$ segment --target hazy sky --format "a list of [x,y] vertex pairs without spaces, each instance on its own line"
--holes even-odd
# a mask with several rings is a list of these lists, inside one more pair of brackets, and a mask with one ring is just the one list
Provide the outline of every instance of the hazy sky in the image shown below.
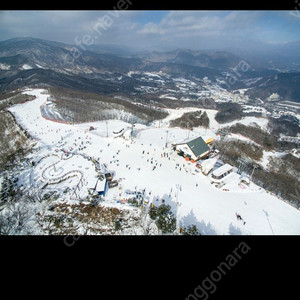
[[[112,44],[117,44],[140,49],[161,50],[180,48],[203,49],[237,47],[241,48],[248,47],[257,47],[265,43],[280,43],[300,40],[300,11],[296,10],[292,11],[193,11],[139,11],[125,10],[119,11],[114,10],[110,11],[0,11],[0,41],[15,37],[24,37],[28,36],[73,44],[80,44],[87,47],[95,43]],[[124,8],[130,8],[129,4],[124,2]]]

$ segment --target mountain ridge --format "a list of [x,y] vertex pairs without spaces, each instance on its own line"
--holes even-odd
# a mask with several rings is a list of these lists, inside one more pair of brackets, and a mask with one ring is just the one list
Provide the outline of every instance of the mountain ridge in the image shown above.
[[[138,82],[126,74],[131,71],[146,72],[162,72],[177,77],[188,77],[195,76],[200,79],[206,78],[226,89],[234,90],[244,88],[248,89],[247,94],[253,97],[267,97],[275,92],[290,101],[300,102],[299,96],[300,76],[294,70],[293,75],[276,75],[281,74],[287,74],[263,64],[253,67],[250,61],[227,51],[215,50],[194,50],[178,48],[171,51],[162,52],[154,51],[141,54],[122,56],[107,52],[93,51],[93,47],[87,47],[84,51],[78,47],[58,42],[28,37],[30,38],[14,38],[0,42],[0,91],[29,85],[36,86],[56,86],[81,89],[101,93],[112,93],[118,91],[133,92]],[[246,70],[240,67],[241,63],[247,66]],[[229,79],[234,79],[232,83],[228,84]],[[151,86],[152,82],[147,82]],[[290,77],[291,81],[286,78]]]

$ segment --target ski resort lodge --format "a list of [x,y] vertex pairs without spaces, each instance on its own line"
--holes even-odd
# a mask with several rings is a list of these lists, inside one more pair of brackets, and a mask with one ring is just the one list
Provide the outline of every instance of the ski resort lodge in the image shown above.
[[173,149],[177,151],[178,154],[196,161],[197,160],[204,158],[208,156],[210,152],[210,148],[202,138],[200,135],[198,138],[193,139],[189,141],[186,141],[181,143],[173,144]]

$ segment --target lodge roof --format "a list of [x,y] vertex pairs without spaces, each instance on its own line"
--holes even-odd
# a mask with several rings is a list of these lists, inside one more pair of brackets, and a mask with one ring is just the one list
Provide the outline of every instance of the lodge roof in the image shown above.
[[197,138],[193,140],[192,140],[186,144],[190,147],[190,148],[194,155],[198,157],[199,156],[210,150],[209,146],[208,146],[202,138],[201,136]]

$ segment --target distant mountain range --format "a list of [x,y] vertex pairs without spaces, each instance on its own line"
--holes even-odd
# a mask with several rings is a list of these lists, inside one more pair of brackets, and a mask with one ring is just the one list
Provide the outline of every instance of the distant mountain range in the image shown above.
[[[275,92],[279,93],[281,97],[287,100],[300,102],[299,94],[300,80],[300,65],[298,59],[297,42],[292,48],[285,45],[276,48],[269,57],[263,55],[255,56],[248,53],[237,55],[227,51],[194,51],[187,49],[177,49],[173,51],[140,53],[134,54],[128,49],[111,45],[104,46],[98,45],[93,45],[84,49],[72,45],[34,38],[16,38],[0,42],[0,91],[11,90],[25,86],[40,86],[44,87],[51,86],[65,87],[106,94],[116,93],[114,92],[132,93],[137,83],[134,78],[127,76],[129,71],[152,72],[163,72],[171,76],[186,77],[194,76],[200,79],[205,77],[227,89],[247,88],[250,96],[264,98]],[[234,83],[221,85],[225,78],[234,78]],[[247,70],[239,69],[241,62],[247,65]],[[277,57],[278,67],[270,61]],[[279,64],[284,69],[284,73],[278,68]],[[118,80],[122,75],[122,81]]]
[[250,89],[245,93],[252,97],[257,97],[261,99],[265,99],[271,96],[271,94],[276,93],[280,96],[281,99],[288,101],[300,102],[300,72],[293,72],[289,73],[279,73],[275,75],[271,76],[264,77],[256,83],[255,88]]
[[212,68],[218,70],[224,70],[237,66],[241,58],[231,53],[224,51],[194,51],[187,49],[178,49],[176,50],[162,53],[154,51],[140,56],[142,58],[152,62],[165,62],[203,67]]

